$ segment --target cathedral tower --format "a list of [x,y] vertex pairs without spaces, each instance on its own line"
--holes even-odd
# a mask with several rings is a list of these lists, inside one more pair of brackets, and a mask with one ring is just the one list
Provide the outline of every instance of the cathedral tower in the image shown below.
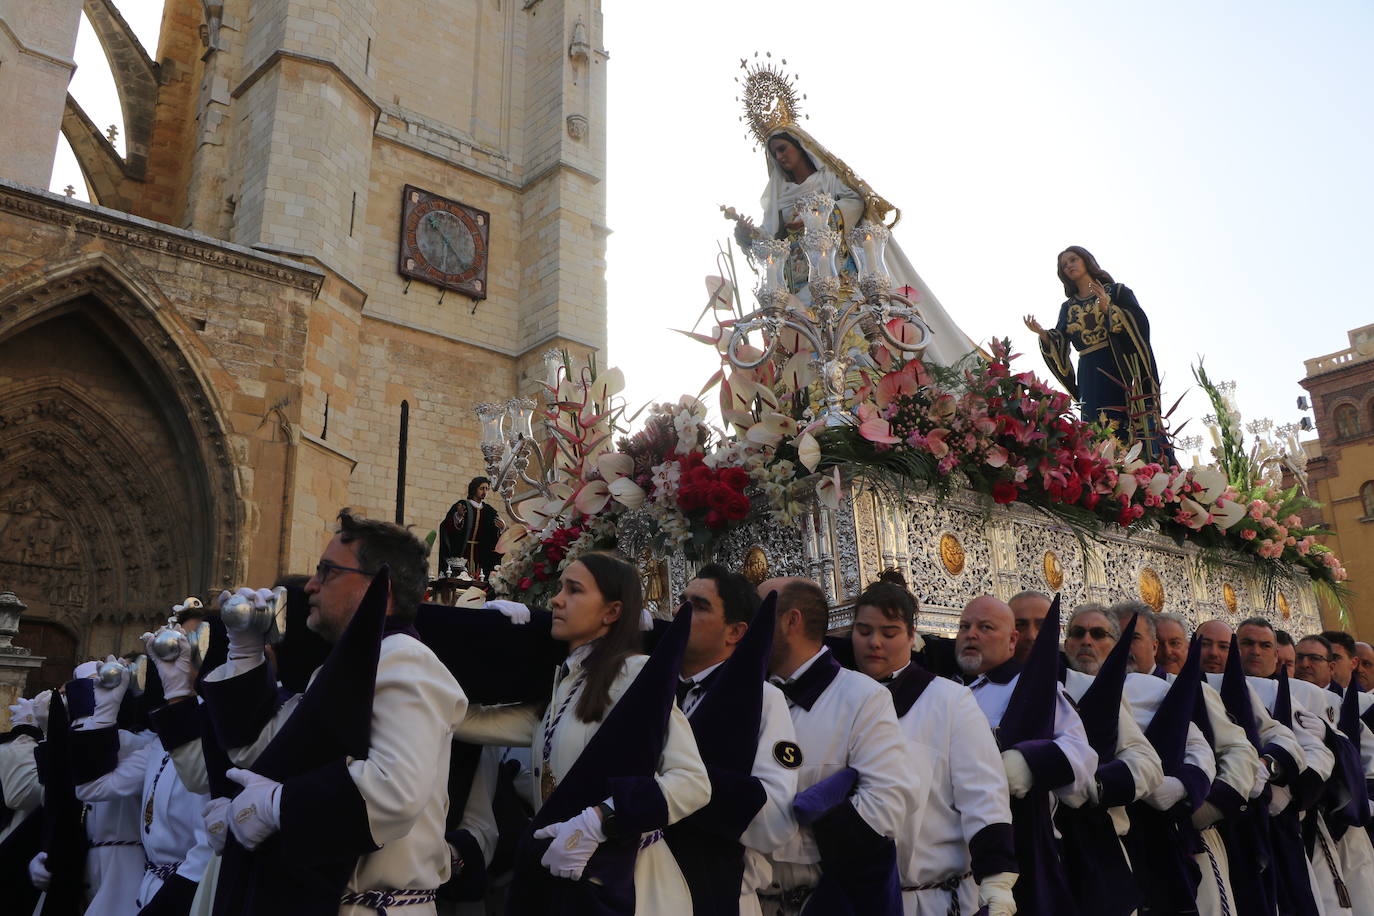
[[[23,499],[0,501],[0,541],[35,545],[20,556],[0,555],[0,580],[28,603],[25,628],[61,631],[45,643],[84,656],[117,651],[184,596],[311,571],[341,506],[430,531],[483,467],[474,404],[534,393],[552,347],[582,358],[605,348],[606,55],[599,0],[165,0],[158,48],[143,49],[111,0],[0,0],[0,113],[24,130],[4,134],[0,164],[0,354],[0,427],[22,437],[23,449],[0,440],[0,494],[23,493]],[[121,156],[65,92],[78,13],[83,10],[109,56],[125,120],[128,154]],[[70,493],[54,482],[71,447],[47,433],[79,415],[87,442],[120,444],[95,451],[113,465],[106,476]],[[47,185],[59,125],[79,160],[93,204],[33,190]],[[23,100],[15,99],[15,54],[45,74]],[[157,531],[137,557],[115,549],[128,531],[152,526]],[[34,477],[40,450],[53,473]]]

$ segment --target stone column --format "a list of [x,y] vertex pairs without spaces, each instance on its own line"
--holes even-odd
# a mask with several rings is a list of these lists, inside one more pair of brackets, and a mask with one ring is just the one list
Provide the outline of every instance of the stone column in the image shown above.
[[8,730],[10,726],[8,706],[13,705],[23,693],[29,672],[40,667],[45,658],[30,655],[29,649],[12,645],[13,637],[17,634],[20,617],[27,606],[12,591],[2,591],[0,595],[0,730]]

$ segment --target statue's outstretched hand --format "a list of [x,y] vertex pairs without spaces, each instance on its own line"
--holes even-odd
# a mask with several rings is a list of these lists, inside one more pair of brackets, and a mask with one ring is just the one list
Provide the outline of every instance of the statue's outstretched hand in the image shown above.
[[743,248],[748,250],[756,239],[758,233],[751,219],[746,216],[735,216],[736,224],[734,232],[736,242]]
[[1023,320],[1027,328],[1042,338],[1046,337],[1047,333],[1034,316],[1029,314],[1024,316]]

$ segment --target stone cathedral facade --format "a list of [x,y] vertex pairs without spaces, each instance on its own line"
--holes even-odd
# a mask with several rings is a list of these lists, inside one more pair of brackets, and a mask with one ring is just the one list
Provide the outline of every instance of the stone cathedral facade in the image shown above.
[[[607,62],[599,0],[166,0],[158,48],[140,47],[112,0],[9,0],[0,11],[0,362],[0,584],[28,604],[17,642],[48,658],[28,692],[65,680],[75,659],[133,649],[139,634],[183,597],[310,571],[340,506],[431,530],[482,467],[473,404],[532,392],[550,347],[582,355],[605,348],[605,163]],[[122,104],[127,153],[122,157],[67,92],[79,15],[84,11],[108,54]],[[77,153],[94,205],[46,192],[59,130]]]

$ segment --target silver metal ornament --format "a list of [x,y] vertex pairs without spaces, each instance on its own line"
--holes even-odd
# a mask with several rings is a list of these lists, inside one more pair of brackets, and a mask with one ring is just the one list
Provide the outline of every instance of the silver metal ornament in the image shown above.
[[127,669],[124,665],[118,662],[106,662],[101,664],[97,671],[97,682],[103,689],[114,689],[118,687]]
[[172,661],[181,654],[183,641],[178,633],[170,628],[164,628],[159,630],[152,640],[150,650],[157,658],[163,661]]

